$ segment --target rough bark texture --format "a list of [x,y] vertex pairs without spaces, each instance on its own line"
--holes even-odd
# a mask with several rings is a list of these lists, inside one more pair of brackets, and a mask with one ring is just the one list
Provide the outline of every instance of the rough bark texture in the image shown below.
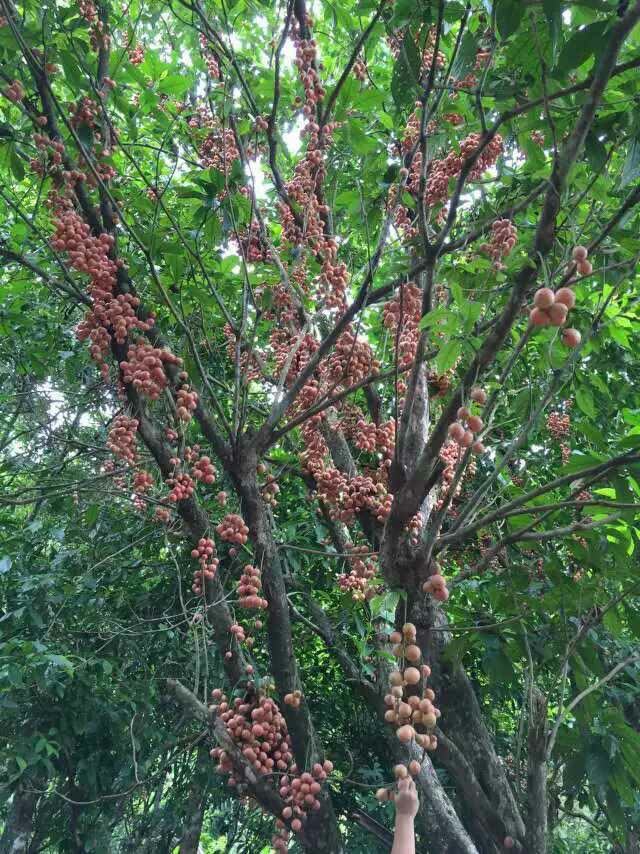
[[187,814],[179,848],[179,854],[198,854],[201,833],[204,814],[204,799],[201,790],[192,790],[187,806]]
[[28,786],[24,784],[18,786],[14,792],[3,834],[0,840],[0,854],[25,854],[28,848],[30,838],[33,831],[33,816],[39,795],[30,791]]
[[548,734],[547,719],[547,702],[543,694],[534,686],[530,698],[528,741],[528,766],[527,771],[528,793],[527,840],[527,851],[531,854],[547,854],[547,738]]
[[[432,668],[431,685],[436,692],[437,704],[442,711],[441,728],[469,765],[481,790],[502,822],[503,827],[497,822],[490,822],[488,816],[484,816],[481,823],[486,827],[488,822],[495,842],[500,844],[506,834],[520,842],[524,842],[525,828],[512,790],[496,751],[472,686],[464,670],[459,664],[447,662],[443,657],[443,653],[451,638],[448,632],[442,630],[447,624],[444,612],[431,601],[425,601],[423,597],[416,597],[411,603],[408,614],[418,629],[418,643],[422,650],[424,658]],[[467,782],[462,770],[457,780]],[[449,765],[456,759],[450,756]]]

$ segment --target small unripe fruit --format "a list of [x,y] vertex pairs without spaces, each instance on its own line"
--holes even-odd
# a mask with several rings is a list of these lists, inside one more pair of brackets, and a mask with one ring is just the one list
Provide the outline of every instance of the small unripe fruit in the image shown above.
[[394,709],[386,709],[384,716],[385,720],[389,723],[394,723],[397,719],[397,715]]
[[424,726],[428,728],[435,728],[437,719],[434,712],[429,712],[424,714],[423,713],[423,717],[422,721]]
[[575,293],[570,288],[564,287],[558,290],[555,295],[555,303],[565,304],[568,310],[572,309],[575,305],[576,300]]
[[554,304],[555,296],[553,291],[549,288],[542,288],[537,290],[534,296],[534,307],[544,310],[549,309]]
[[376,791],[376,799],[380,802],[384,802],[388,800],[388,790],[384,788],[381,788]]
[[417,632],[416,626],[412,623],[407,622],[409,623],[405,623],[402,629],[402,633],[406,640],[416,636]]
[[572,328],[568,328],[563,331],[562,336],[563,342],[567,347],[573,348],[577,347],[581,341],[581,335],[579,331]]
[[408,776],[408,772],[406,766],[402,764],[394,765],[393,772],[396,779],[403,779]]
[[398,686],[402,685],[403,680],[402,675],[399,671],[392,671],[389,675],[389,683],[393,686]]

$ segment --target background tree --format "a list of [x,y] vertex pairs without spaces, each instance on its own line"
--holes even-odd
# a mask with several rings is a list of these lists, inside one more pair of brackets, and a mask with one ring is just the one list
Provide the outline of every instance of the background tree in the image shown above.
[[16,3],[0,0],[0,235],[2,606],[4,852],[229,850],[388,851],[393,778],[412,773],[419,789],[418,846],[424,852],[636,851],[640,818],[639,612],[637,562],[640,467],[638,259],[640,2],[427,2],[202,2]]

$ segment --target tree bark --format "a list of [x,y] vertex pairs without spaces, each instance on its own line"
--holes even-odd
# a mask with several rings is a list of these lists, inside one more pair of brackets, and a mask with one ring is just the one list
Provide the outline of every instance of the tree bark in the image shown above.
[[[488,823],[495,843],[501,845],[505,836],[511,836],[520,845],[525,839],[525,827],[514,795],[493,743],[473,688],[462,666],[445,660],[442,655],[452,637],[445,630],[447,621],[443,610],[433,602],[417,595],[410,601],[408,615],[417,628],[418,644],[422,651],[424,659],[432,668],[430,684],[436,693],[436,704],[442,711],[440,727],[469,765],[481,790],[503,824],[495,821]],[[465,795],[466,778],[461,768],[457,780],[457,788],[466,805],[477,817],[482,826],[487,827],[488,818],[479,800],[477,812]]]
[[533,685],[530,701],[529,715],[527,789],[528,795],[527,838],[527,851],[531,854],[547,854],[547,841],[548,808],[547,801],[547,741],[548,735],[546,697]]
[[26,854],[30,838],[34,828],[34,814],[39,795],[34,792],[29,791],[26,784],[20,783],[14,792],[3,834],[0,840],[0,854]]

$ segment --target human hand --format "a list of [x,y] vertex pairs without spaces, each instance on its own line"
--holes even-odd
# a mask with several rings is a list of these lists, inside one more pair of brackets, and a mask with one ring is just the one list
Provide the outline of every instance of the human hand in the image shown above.
[[411,776],[399,780],[397,787],[398,790],[395,796],[395,807],[397,815],[407,816],[413,819],[418,811],[419,803],[415,783]]

